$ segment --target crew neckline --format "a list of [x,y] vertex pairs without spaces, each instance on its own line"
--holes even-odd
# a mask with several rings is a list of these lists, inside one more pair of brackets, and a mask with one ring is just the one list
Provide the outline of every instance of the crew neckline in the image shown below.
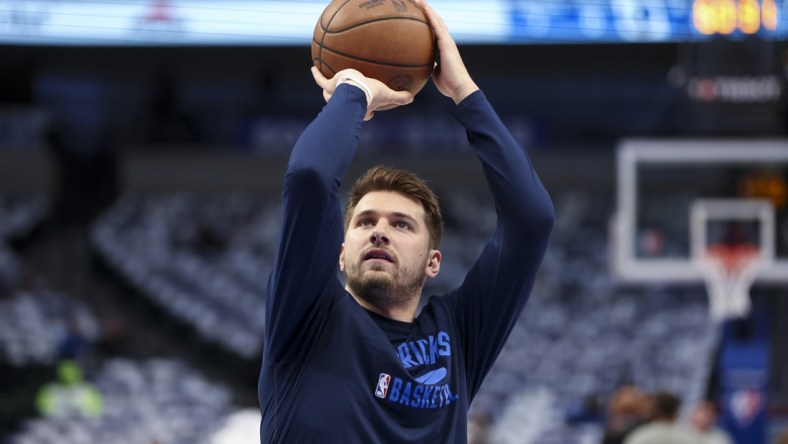
[[391,319],[389,318],[374,312],[366,308],[362,307],[383,331],[391,342],[394,343],[405,341],[411,334],[415,325],[415,322],[407,322]]

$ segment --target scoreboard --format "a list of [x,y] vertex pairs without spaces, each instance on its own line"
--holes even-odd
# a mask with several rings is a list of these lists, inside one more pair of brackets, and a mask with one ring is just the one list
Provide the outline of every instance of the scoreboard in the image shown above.
[[782,22],[782,1],[774,0],[690,0],[684,1],[662,0],[611,0],[602,2],[585,0],[557,2],[553,3],[526,0],[512,2],[511,16],[513,24],[511,40],[517,42],[599,43],[622,42],[683,42],[702,41],[721,36],[733,39],[739,39],[754,36],[765,39],[780,39],[786,37],[786,24]]

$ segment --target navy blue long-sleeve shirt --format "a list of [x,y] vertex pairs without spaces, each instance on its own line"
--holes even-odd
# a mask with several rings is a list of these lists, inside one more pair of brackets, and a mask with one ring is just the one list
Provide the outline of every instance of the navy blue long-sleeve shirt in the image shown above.
[[282,234],[267,290],[266,334],[259,390],[262,415],[261,434],[262,443],[341,443],[466,442],[467,412],[469,405],[502,348],[527,299],[549,240],[554,216],[552,203],[523,150],[512,138],[480,90],[470,95],[457,106],[452,114],[467,130],[468,138],[479,157],[494,200],[498,221],[494,234],[460,286],[444,295],[431,297],[413,323],[392,320],[364,309],[344,288],[337,276],[340,246],[344,235],[339,193],[341,179],[353,158],[366,108],[364,92],[353,86],[341,84],[317,118],[307,127],[294,148],[285,174]]

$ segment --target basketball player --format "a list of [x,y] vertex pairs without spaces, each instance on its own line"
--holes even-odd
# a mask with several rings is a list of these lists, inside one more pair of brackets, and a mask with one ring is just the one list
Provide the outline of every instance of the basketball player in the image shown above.
[[[283,195],[283,230],[267,291],[266,336],[259,391],[262,415],[261,438],[262,443],[458,443],[467,441],[467,411],[484,378],[502,348],[529,295],[552,230],[554,214],[552,203],[524,151],[514,140],[469,75],[442,19],[427,5],[420,2],[436,36],[441,59],[432,78],[439,91],[457,103],[452,115],[467,129],[468,137],[482,164],[497,209],[497,229],[461,285],[447,294],[432,297],[417,317],[416,313],[425,280],[438,274],[442,258],[438,246],[443,224],[435,195],[412,173],[384,167],[373,168],[354,184],[343,221],[338,192],[340,182],[353,157],[363,120],[371,118],[375,111],[411,103],[411,93],[390,91],[384,84],[348,69],[327,80],[313,67],[315,80],[322,89],[328,103],[296,142],[286,171]],[[345,287],[337,277],[338,270],[345,274]]]

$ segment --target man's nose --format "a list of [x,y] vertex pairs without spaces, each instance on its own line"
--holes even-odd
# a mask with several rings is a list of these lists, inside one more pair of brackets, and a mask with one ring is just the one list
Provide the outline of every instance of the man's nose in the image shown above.
[[390,241],[389,240],[386,234],[382,231],[378,229],[376,229],[371,233],[370,238],[370,242],[376,245],[381,244],[386,244]]

